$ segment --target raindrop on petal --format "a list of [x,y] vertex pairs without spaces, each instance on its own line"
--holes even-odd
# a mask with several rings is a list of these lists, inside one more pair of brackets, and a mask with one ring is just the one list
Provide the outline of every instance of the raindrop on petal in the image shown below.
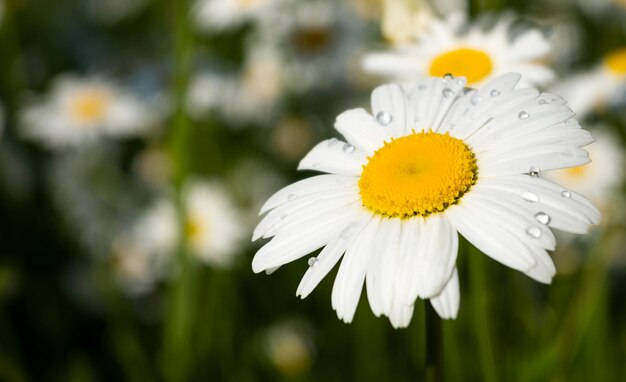
[[543,212],[539,212],[535,214],[535,216],[536,220],[542,224],[547,225],[551,220],[550,216],[547,214]]
[[534,178],[537,178],[539,175],[540,169],[537,167],[531,167],[529,173],[530,176]]
[[565,198],[571,198],[571,193],[569,191],[565,190],[561,192],[561,196]]
[[539,198],[535,193],[527,191],[525,191],[520,194],[520,195],[525,201],[533,203],[539,201]]
[[352,145],[348,143],[345,143],[343,146],[343,152],[347,154],[350,154],[354,152],[355,151],[355,147]]
[[490,96],[492,97],[496,97],[500,95],[501,94],[499,90],[497,89],[493,89],[492,91],[491,89]]
[[291,193],[287,196],[288,201],[292,201],[296,199],[298,195]]
[[448,88],[444,88],[442,92],[443,97],[448,99],[454,95],[454,91]]
[[312,257],[308,259],[308,263],[309,267],[314,267],[319,261],[317,257]]
[[520,111],[518,115],[518,118],[522,120],[528,119],[530,116],[530,114],[529,113],[525,111]]
[[377,113],[376,118],[377,122],[381,125],[386,126],[390,124],[392,120],[393,119],[391,114],[390,114],[386,112],[382,111]]
[[534,238],[539,238],[542,236],[542,232],[540,228],[535,226],[531,226],[526,229],[527,236],[528,235]]
[[471,99],[471,103],[474,105],[476,105],[482,101],[482,97],[478,95],[473,95]]

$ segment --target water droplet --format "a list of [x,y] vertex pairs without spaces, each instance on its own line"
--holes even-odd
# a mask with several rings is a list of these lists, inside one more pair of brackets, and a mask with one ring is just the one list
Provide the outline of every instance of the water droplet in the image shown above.
[[494,89],[490,91],[490,96],[492,97],[496,97],[500,95],[501,94],[499,90],[498,89]]
[[455,81],[458,86],[462,86],[465,85],[465,81],[461,78],[457,78],[456,81]]
[[530,236],[534,238],[539,238],[542,236],[542,232],[540,228],[535,226],[531,226],[526,229],[526,233]]
[[547,214],[543,212],[539,212],[535,214],[535,216],[536,220],[542,224],[547,225],[551,220],[550,216]]
[[446,80],[450,80],[454,78],[454,77],[451,73],[447,73],[442,77]]
[[345,143],[343,146],[343,152],[347,154],[350,154],[354,152],[355,151],[355,147],[352,145],[348,143]]
[[530,116],[530,114],[529,113],[525,111],[520,111],[518,115],[518,118],[522,120],[528,119]]
[[377,122],[381,125],[386,126],[390,124],[392,120],[393,119],[391,114],[390,114],[386,112],[382,111],[377,113],[376,118]]
[[476,105],[482,101],[482,97],[478,95],[473,95],[471,99],[471,103],[474,105]]
[[338,143],[340,141],[336,138],[331,138],[328,142],[328,147],[331,147]]
[[525,192],[520,193],[520,195],[525,201],[533,203],[539,201],[539,199],[537,195],[535,193],[527,191],[523,191]]
[[571,198],[571,193],[567,190],[565,190],[561,192],[561,196],[565,198]]
[[539,175],[540,169],[537,167],[531,167],[529,173],[530,176],[534,178],[537,178]]
[[[462,92],[463,90],[463,95],[465,95],[471,92],[474,89],[467,87],[463,87]],[[459,83],[459,86],[464,85],[461,83]]]
[[319,261],[317,257],[312,257],[308,259],[308,263],[309,267],[314,267]]
[[298,195],[291,193],[287,196],[288,201],[292,201],[296,199]]
[[548,101],[544,99],[540,99],[538,103],[539,105],[543,105],[548,104]]
[[418,90],[422,91],[426,89],[428,87],[424,84],[420,84],[417,88],[418,88]]
[[444,88],[442,92],[443,97],[448,99],[454,95],[454,91],[448,88]]

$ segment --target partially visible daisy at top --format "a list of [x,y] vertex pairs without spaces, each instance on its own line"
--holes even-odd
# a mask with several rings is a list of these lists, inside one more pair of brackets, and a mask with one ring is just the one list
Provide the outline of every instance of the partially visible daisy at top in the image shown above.
[[588,114],[594,111],[605,107],[610,106],[614,103],[620,103],[626,101],[622,93],[626,91],[626,46],[609,52],[602,59],[602,60],[589,70],[577,73],[555,84],[550,90],[553,93],[562,95],[568,99],[570,106],[577,114],[579,118],[583,118]]
[[623,151],[618,138],[611,133],[606,126],[598,126],[592,129],[595,141],[586,148],[589,153],[591,163],[575,167],[544,172],[541,176],[569,188],[575,189],[588,198],[607,216],[611,216],[610,206],[615,206],[612,202],[614,196],[619,195],[619,187],[624,183],[624,168],[626,164]]
[[428,299],[442,318],[456,318],[460,301],[459,279],[456,263],[460,234],[489,257],[542,283],[550,283],[557,271],[548,252],[555,249],[556,241],[552,229],[585,234],[591,225],[598,223],[600,216],[596,208],[578,193],[537,176],[543,171],[580,166],[590,161],[583,147],[593,141],[591,134],[581,128],[562,98],[530,88],[515,88],[521,76],[510,73],[487,82],[481,89],[466,92],[464,78],[423,78],[409,88],[394,84],[378,87],[372,92],[372,114],[363,109],[348,110],[337,117],[335,127],[346,141],[333,138],[319,143],[300,162],[299,169],[326,173],[302,180],[284,188],[269,198],[260,211],[267,214],[254,230],[253,239],[272,238],[256,254],[252,262],[253,272],[271,271],[321,248],[320,253],[308,259],[308,268],[296,292],[297,296],[306,297],[341,259],[330,302],[342,321],[351,322],[365,285],[370,306],[376,316],[387,315],[395,328],[409,325],[416,299]]
[[210,33],[213,32],[218,32],[238,27],[247,22],[257,21],[273,11],[276,4],[283,0],[197,0],[191,10],[191,16],[196,27],[201,31]]
[[295,1],[283,1],[274,13],[263,19],[255,33],[249,41],[249,44],[265,47],[266,51],[276,51],[285,85],[290,91],[301,92],[311,89],[323,87],[349,81],[349,77],[354,71],[348,69],[355,58],[357,50],[361,45],[363,23],[344,2],[325,0]]
[[56,79],[48,94],[26,106],[20,112],[19,117],[23,136],[41,143],[51,148],[79,147],[92,144],[104,138],[124,138],[144,135],[158,120],[158,114],[145,102],[126,89],[105,78],[97,77],[80,77],[69,75]]
[[551,51],[551,46],[546,37],[537,29],[531,27],[513,37],[510,29],[516,19],[508,14],[501,16],[494,26],[486,30],[478,23],[469,26],[462,14],[456,13],[444,19],[431,22],[427,30],[409,42],[404,42],[385,51],[369,53],[363,58],[362,67],[367,72],[400,82],[411,82],[423,76],[442,76],[449,74],[466,78],[468,86],[473,87],[482,85],[487,81],[506,72],[517,72],[522,74],[523,84],[536,86],[543,85],[553,79],[554,73],[543,61]]

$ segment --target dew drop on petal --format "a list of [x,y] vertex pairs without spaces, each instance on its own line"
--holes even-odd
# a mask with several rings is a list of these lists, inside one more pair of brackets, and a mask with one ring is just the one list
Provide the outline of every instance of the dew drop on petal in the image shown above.
[[538,178],[540,170],[538,167],[531,167],[529,171],[529,175],[534,178]]
[[471,99],[471,103],[474,105],[476,105],[482,101],[482,97],[478,95],[473,95]]
[[547,225],[551,220],[550,216],[544,212],[539,212],[535,214],[535,217],[538,222],[542,224]]
[[328,142],[328,147],[331,147],[338,143],[340,141],[336,138],[331,138]]
[[571,193],[569,191],[565,190],[561,192],[561,196],[565,198],[571,198]]
[[540,228],[535,226],[531,226],[526,229],[527,236],[528,235],[534,238],[539,238],[542,236],[542,232]]
[[446,89],[443,89],[442,94],[444,98],[448,99],[454,95],[454,91],[448,88],[444,88]]
[[442,77],[446,80],[450,80],[454,78],[454,77],[451,73],[447,73]]
[[520,195],[525,201],[533,203],[539,201],[539,199],[537,195],[535,193],[527,191],[525,191],[520,194]]
[[292,201],[296,199],[298,195],[291,193],[287,196],[288,201]]
[[522,120],[528,119],[530,116],[530,114],[528,112],[524,111],[520,111],[518,115],[518,118]]
[[343,152],[347,154],[350,154],[354,152],[355,151],[355,147],[352,145],[348,143],[345,143],[343,146]]
[[319,261],[317,257],[312,257],[308,259],[308,263],[309,267],[314,267]]
[[376,118],[377,122],[381,125],[386,126],[390,124],[392,120],[392,115],[386,112],[382,111],[381,111],[377,113]]
[[492,91],[491,89],[490,96],[492,97],[496,97],[500,95],[501,94],[499,90],[497,89],[493,89]]

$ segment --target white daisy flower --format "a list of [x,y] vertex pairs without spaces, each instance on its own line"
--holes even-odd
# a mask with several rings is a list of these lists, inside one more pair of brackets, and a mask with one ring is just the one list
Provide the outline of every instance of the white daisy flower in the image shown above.
[[295,92],[302,92],[311,88],[318,88],[335,84],[346,79],[350,62],[355,56],[361,41],[361,23],[355,15],[347,9],[346,4],[327,0],[312,0],[310,1],[291,1],[284,4],[260,23],[257,32],[249,42],[250,46],[263,46],[277,53],[285,85]]
[[241,216],[227,189],[221,183],[196,180],[191,180],[184,187],[184,199],[187,213],[186,232],[188,245],[192,253],[205,263],[217,268],[226,268],[232,265],[236,255],[241,251],[241,240],[245,231]]
[[626,48],[622,48],[611,52],[604,57],[602,62],[589,71],[576,74],[554,85],[550,90],[552,93],[561,94],[569,101],[570,106],[581,119],[598,107],[604,106],[626,89]]
[[332,291],[332,305],[341,320],[349,323],[353,318],[363,285],[367,284],[367,296],[374,314],[388,316],[395,328],[409,325],[416,298],[428,299],[442,318],[455,318],[460,298],[456,261],[459,233],[489,257],[542,283],[550,283],[556,269],[547,251],[555,249],[553,228],[582,234],[599,221],[599,212],[583,196],[536,176],[539,171],[578,166],[589,162],[587,152],[579,147],[594,141],[589,133],[581,128],[562,98],[530,88],[514,89],[521,75],[510,73],[490,81],[480,90],[464,91],[465,80],[461,78],[423,78],[409,92],[394,84],[381,86],[372,92],[372,115],[362,109],[349,110],[338,116],[334,127],[345,137],[347,143],[334,138],[320,143],[300,162],[299,169],[329,173],[297,182],[279,191],[266,202],[260,211],[267,214],[255,229],[253,239],[273,238],[257,252],[252,263],[254,272],[271,271],[322,247],[320,254],[309,259],[309,267],[297,290],[297,296],[306,297],[343,256]]
[[193,20],[198,29],[205,32],[217,32],[240,26],[244,23],[257,20],[267,15],[278,2],[278,0],[197,0],[191,11]]
[[178,229],[176,208],[170,200],[164,198],[156,201],[138,220],[129,232],[117,237],[113,244],[114,267],[118,279],[124,290],[133,295],[140,295],[151,291],[159,281],[168,276],[172,258],[178,241]]
[[51,148],[77,147],[91,144],[104,137],[129,137],[144,134],[149,126],[155,124],[155,113],[145,104],[127,90],[119,87],[104,79],[95,77],[87,78],[80,78],[72,76],[65,76],[58,79],[53,85],[47,99],[41,100],[23,109],[20,114],[23,135],[28,138],[39,141]]
[[585,165],[542,173],[542,177],[571,189],[575,189],[601,208],[602,212],[607,212],[611,196],[624,181],[624,155],[618,140],[601,127],[593,129],[595,142],[587,147],[591,162]]
[[466,77],[469,86],[478,86],[495,77],[510,71],[521,73],[525,82],[534,85],[543,85],[554,77],[552,70],[539,61],[547,56],[551,49],[549,42],[538,29],[529,28],[512,39],[510,32],[514,17],[504,16],[489,30],[482,30],[479,24],[473,25],[465,32],[460,32],[465,21],[461,14],[455,14],[445,20],[432,22],[428,32],[422,34],[421,38],[412,43],[403,44],[387,51],[367,54],[363,59],[362,66],[365,71],[387,77],[395,81],[411,82],[422,76],[442,76],[446,74]]

